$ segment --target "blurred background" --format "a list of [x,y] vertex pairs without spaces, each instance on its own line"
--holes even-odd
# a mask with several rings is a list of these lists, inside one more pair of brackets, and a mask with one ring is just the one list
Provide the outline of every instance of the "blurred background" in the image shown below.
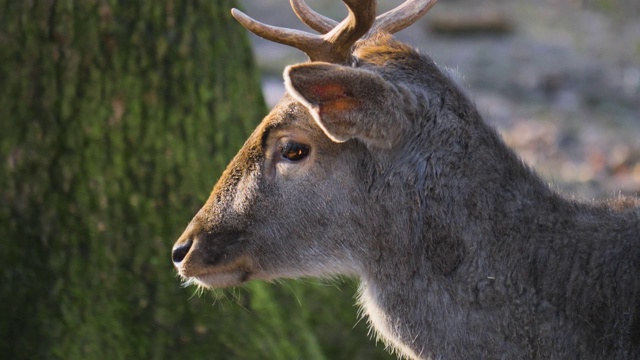
[[[354,297],[357,285],[353,280],[307,280],[249,284],[241,288],[200,293],[180,285],[169,258],[172,244],[204,201],[222,170],[269,108],[283,93],[281,73],[286,65],[305,60],[298,51],[250,36],[229,16],[229,8],[239,6],[256,19],[276,25],[303,29],[286,0],[206,1],[143,0],[134,2],[103,0],[69,1],[0,1],[0,241],[0,305],[0,353],[11,359],[374,359],[392,359],[369,335],[365,320],[359,320]],[[439,65],[453,69],[488,121],[495,125],[519,154],[557,188],[587,199],[623,194],[640,195],[640,5],[636,0],[441,0],[424,19],[397,35],[434,58]],[[313,9],[339,20],[347,13],[340,1],[308,0]],[[402,2],[380,0],[379,13]]]

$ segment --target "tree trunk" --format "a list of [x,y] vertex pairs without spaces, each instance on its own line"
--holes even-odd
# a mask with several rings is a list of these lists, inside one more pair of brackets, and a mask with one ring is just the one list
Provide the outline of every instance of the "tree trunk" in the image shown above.
[[[336,349],[322,350],[321,340],[356,353],[369,352],[363,328],[354,344],[346,345],[343,339],[331,339],[331,324],[350,330],[355,318],[321,318],[299,309],[295,294],[311,299],[326,297],[327,291],[294,286],[294,290],[257,283],[235,292],[214,292],[199,296],[181,287],[170,262],[170,247],[205,200],[217,177],[265,112],[258,81],[244,30],[229,16],[232,0],[76,1],[0,1],[0,6],[0,190],[0,238],[2,242],[0,277],[0,350],[4,357],[14,359],[161,359],[166,358],[305,359],[322,358]],[[329,335],[316,336],[314,327],[327,328]],[[339,301],[351,300],[349,291]]]

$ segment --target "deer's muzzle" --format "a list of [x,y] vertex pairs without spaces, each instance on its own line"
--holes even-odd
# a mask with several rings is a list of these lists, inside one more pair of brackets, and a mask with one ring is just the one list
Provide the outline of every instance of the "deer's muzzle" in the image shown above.
[[235,231],[208,233],[186,231],[177,242],[172,251],[172,261],[178,272],[185,280],[195,282],[208,287],[222,287],[236,285],[249,279],[253,271],[252,262],[247,254],[241,250],[242,234]]

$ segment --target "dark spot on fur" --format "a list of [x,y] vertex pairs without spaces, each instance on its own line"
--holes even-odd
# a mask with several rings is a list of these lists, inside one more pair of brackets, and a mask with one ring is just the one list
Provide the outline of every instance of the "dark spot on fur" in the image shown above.
[[464,259],[466,251],[464,243],[458,236],[442,230],[438,231],[432,226],[427,226],[427,230],[423,232],[425,236],[423,238],[426,242],[426,254],[432,265],[434,272],[438,274],[445,275],[449,274],[456,270],[461,264]]

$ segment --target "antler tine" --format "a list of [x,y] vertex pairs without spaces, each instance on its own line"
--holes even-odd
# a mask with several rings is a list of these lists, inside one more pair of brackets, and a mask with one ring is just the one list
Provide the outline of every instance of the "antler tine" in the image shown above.
[[372,33],[379,31],[384,31],[392,34],[400,31],[414,23],[430,10],[438,0],[408,0],[401,5],[377,17]]
[[324,40],[320,36],[293,29],[288,29],[265,24],[251,18],[239,10],[234,8],[231,12],[235,19],[243,25],[247,29],[255,34],[268,40],[297,48],[306,53],[311,59],[322,58],[322,53],[327,50],[327,45]]
[[314,30],[324,34],[330,31],[334,28],[340,23],[334,20],[324,16],[316,12],[308,6],[304,0],[290,0],[291,7],[296,15],[304,24],[308,26]]

